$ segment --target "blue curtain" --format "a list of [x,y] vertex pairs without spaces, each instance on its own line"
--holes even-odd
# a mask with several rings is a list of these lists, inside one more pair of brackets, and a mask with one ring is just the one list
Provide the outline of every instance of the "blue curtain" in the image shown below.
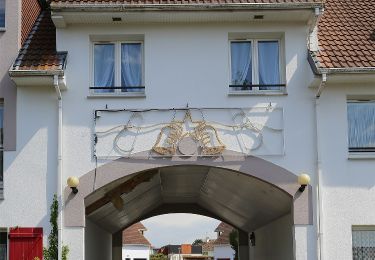
[[95,44],[94,47],[94,87],[103,87],[103,89],[96,89],[95,92],[102,93],[114,92],[114,89],[104,89],[107,87],[114,87],[115,73],[114,69],[115,67],[115,44]]
[[[142,85],[142,54],[141,43],[126,43],[121,45],[121,83],[122,87],[137,87]],[[143,89],[133,88],[135,89],[126,89],[121,91],[139,91]]]
[[347,106],[348,121],[349,147],[354,148],[375,148],[375,103],[371,102],[349,102]]
[[[258,41],[258,49],[259,71],[259,85],[265,85],[280,84],[279,61],[279,46],[278,41]],[[281,87],[270,87],[264,86],[266,87],[260,87],[261,90],[266,90],[273,89],[277,90]]]
[[252,71],[251,42],[231,42],[231,85],[252,85]]

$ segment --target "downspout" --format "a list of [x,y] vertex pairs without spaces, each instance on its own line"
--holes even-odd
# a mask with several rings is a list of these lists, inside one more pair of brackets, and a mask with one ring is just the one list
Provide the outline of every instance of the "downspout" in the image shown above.
[[322,170],[321,163],[321,155],[320,150],[321,144],[320,144],[319,121],[319,109],[320,97],[326,85],[327,79],[327,74],[323,72],[321,82],[319,86],[318,90],[315,96],[315,103],[316,137],[317,142],[316,147],[316,159],[317,157],[316,166],[317,186],[316,190],[317,198],[316,196],[317,204],[317,250],[318,260],[324,260],[324,254],[323,245],[324,247],[323,238],[323,233],[324,235],[323,228],[323,197],[322,193],[321,174]]
[[58,216],[58,260],[62,260],[62,248],[63,226],[63,201],[62,196],[63,192],[62,181],[62,162],[63,164],[62,157],[62,128],[63,124],[62,119],[62,97],[59,84],[59,76],[54,74],[54,85],[56,92],[58,100],[58,129],[57,152],[57,198],[59,207]]

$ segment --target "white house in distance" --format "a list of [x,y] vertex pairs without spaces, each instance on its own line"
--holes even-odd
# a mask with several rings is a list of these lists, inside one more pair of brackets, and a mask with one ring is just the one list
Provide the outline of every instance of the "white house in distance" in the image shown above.
[[230,226],[230,225],[223,222],[221,222],[215,230],[216,233],[217,231],[217,238],[214,243],[214,260],[233,260],[235,256],[235,252],[232,248],[230,244],[230,240],[229,238],[230,234],[234,229],[234,227]]
[[[375,5],[373,1],[355,0],[207,0],[203,1],[155,0],[50,0],[41,11],[8,73],[17,87],[17,95],[5,100],[4,109],[16,105],[16,122],[4,121],[17,127],[15,131],[4,133],[4,144],[15,135],[15,149],[4,150],[0,210],[1,245],[9,245],[8,260],[18,260],[13,253],[27,253],[28,248],[20,244],[21,252],[13,247],[26,229],[35,240],[30,248],[41,251],[50,230],[49,211],[53,195],[57,194],[61,209],[59,213],[59,250],[64,244],[70,248],[69,259],[76,260],[122,259],[122,231],[134,223],[153,216],[175,212],[202,214],[228,223],[239,231],[239,259],[244,260],[330,260],[366,259],[374,249],[375,233],[375,177],[375,44],[374,23]],[[256,242],[251,255],[249,241],[253,232]],[[299,179],[303,172],[311,176]]]
[[125,260],[149,260],[151,252],[151,244],[144,235],[144,232],[147,230],[141,222],[137,222],[123,231],[123,236],[122,259]]

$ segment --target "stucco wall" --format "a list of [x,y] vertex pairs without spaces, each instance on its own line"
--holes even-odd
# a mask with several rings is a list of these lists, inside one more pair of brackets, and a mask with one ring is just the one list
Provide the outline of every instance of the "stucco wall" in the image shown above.
[[112,254],[112,235],[107,232],[99,227],[94,223],[89,220],[86,221],[85,236],[86,241],[85,246],[85,259],[90,260],[100,260],[111,259],[112,257],[111,252]]
[[[286,260],[290,260],[294,259],[293,240],[293,234],[292,217],[289,215],[287,215],[255,231],[255,235],[256,243],[255,247],[251,247],[251,256],[253,256],[252,260],[277,260],[281,259]],[[303,258],[296,258],[299,259],[305,259]]]
[[27,227],[43,227],[45,236],[45,242],[50,229],[49,218],[49,211],[53,196],[57,189],[56,178],[56,169],[57,157],[56,153],[57,137],[57,100],[53,89],[41,88],[28,89],[24,88],[19,88],[17,99],[18,106],[17,113],[17,122],[19,126],[17,130],[18,144],[18,149],[14,152],[6,152],[4,156],[4,200],[0,201],[0,227],[12,227],[16,226]]
[[231,247],[230,245],[215,245],[214,248],[214,260],[223,259],[228,259],[233,260],[234,258],[235,252]]
[[328,84],[321,97],[318,106],[320,142],[321,144],[321,165],[323,192],[323,239],[324,243],[325,259],[352,259],[352,237],[351,233],[352,225],[375,225],[375,218],[374,201],[375,193],[374,156],[361,159],[349,159],[348,148],[347,107],[346,100],[351,97],[374,98],[374,85],[361,84],[359,81],[358,84]]
[[[111,109],[122,108],[163,108],[184,107],[188,102],[190,107],[249,107],[262,104],[267,105],[271,102],[284,108],[285,142],[285,156],[266,157],[267,159],[296,173],[303,171],[313,173],[315,162],[314,144],[313,91],[308,89],[306,83],[311,76],[309,66],[306,59],[306,28],[302,26],[281,25],[257,26],[252,27],[244,24],[224,25],[199,24],[195,25],[126,25],[116,26],[76,26],[58,30],[58,49],[69,51],[69,62],[66,72],[68,90],[63,94],[64,110],[64,124],[65,130],[64,149],[67,156],[64,164],[65,172],[79,176],[93,169],[95,164],[92,155],[93,111],[107,107]],[[235,31],[252,31],[285,31],[286,59],[286,73],[288,88],[288,96],[228,96],[229,73],[228,54],[228,33]],[[146,98],[87,98],[89,93],[90,69],[89,61],[90,57],[90,35],[111,34],[135,34],[144,34]],[[106,162],[99,160],[99,165]],[[82,156],[71,156],[78,153]]]
[[141,258],[146,259],[148,260],[150,257],[150,247],[146,245],[123,245],[122,252],[122,259],[124,260],[127,258],[131,258],[129,259],[134,260],[134,258]]
[[[314,116],[314,92],[306,87],[311,77],[311,71],[306,59],[306,49],[307,29],[305,25],[279,24],[219,24],[139,25],[134,24],[114,26],[72,26],[57,30],[58,49],[70,52],[66,74],[68,90],[63,93],[63,183],[70,176],[80,176],[95,168],[95,161],[92,156],[93,152],[93,109],[116,108],[164,108],[183,107],[187,104],[196,107],[250,107],[271,102],[284,108],[285,154],[281,156],[264,157],[265,159],[277,164],[297,174],[303,171],[310,173],[314,183],[315,161]],[[7,154],[5,160],[6,181],[5,194],[7,199],[0,203],[0,212],[7,212],[0,220],[0,226],[28,225],[48,227],[48,209],[52,196],[56,189],[56,173],[57,103],[54,90],[46,88],[35,88],[31,89],[19,88],[17,120],[18,126],[17,137],[19,141],[17,152]],[[228,96],[229,73],[228,54],[228,32],[250,32],[248,31],[271,32],[285,32],[285,46],[286,74],[288,95],[278,96]],[[90,69],[89,62],[90,44],[89,35],[112,34],[135,34],[144,34],[145,42],[145,74],[146,98],[87,98],[89,91]],[[69,241],[74,259],[83,259],[83,229],[68,230],[64,233],[64,240]],[[97,165],[101,165],[109,161],[100,160]],[[316,245],[313,240],[310,245]]]
[[20,38],[21,16],[19,15],[21,11],[21,0],[5,0],[5,6],[6,10],[5,15],[5,20],[6,26],[4,31],[0,31],[0,100],[4,102],[4,146],[5,150],[12,151],[16,149],[16,88],[14,84],[11,80],[8,74],[8,71],[11,65],[17,56],[20,45]]

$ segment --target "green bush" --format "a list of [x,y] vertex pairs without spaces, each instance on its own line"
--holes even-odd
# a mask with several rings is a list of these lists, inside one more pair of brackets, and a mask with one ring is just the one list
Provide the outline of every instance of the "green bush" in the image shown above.
[[[50,233],[48,237],[48,247],[44,247],[43,251],[44,259],[47,260],[57,260],[58,258],[58,226],[57,222],[58,216],[58,203],[56,193],[53,198],[53,201],[50,208],[51,211],[50,216],[50,223],[52,228]],[[66,245],[62,247],[62,260],[68,260],[68,257],[69,249]]]

